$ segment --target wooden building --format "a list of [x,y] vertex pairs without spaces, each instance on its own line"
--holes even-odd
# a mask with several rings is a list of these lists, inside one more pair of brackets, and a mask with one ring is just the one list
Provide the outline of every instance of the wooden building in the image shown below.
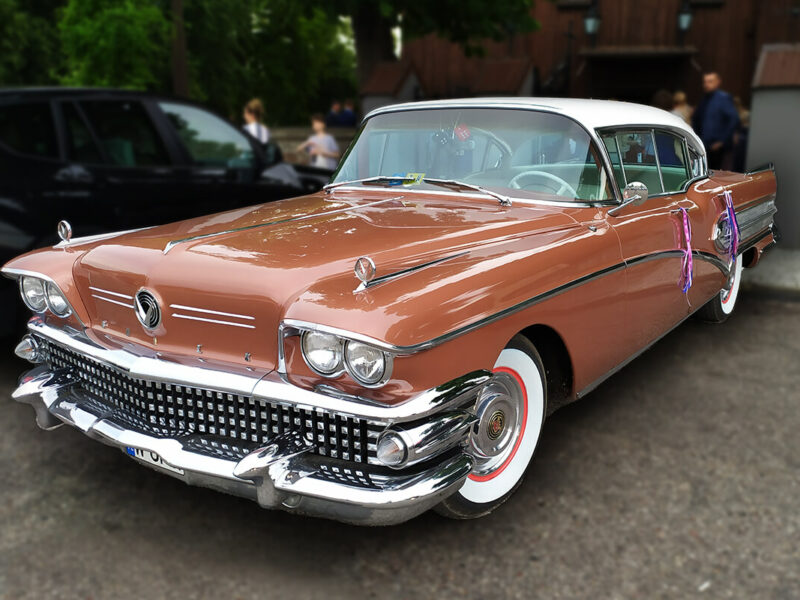
[[[467,58],[458,46],[433,36],[409,41],[403,46],[401,62],[412,65],[427,98],[482,95],[488,78],[494,88],[505,81],[497,75],[498,64],[521,70],[519,65],[530,65],[531,77],[510,76],[504,89],[497,89],[496,93],[508,95],[545,95],[608,98],[650,103],[657,90],[685,91],[693,105],[700,98],[701,72],[713,70],[721,74],[724,88],[748,105],[755,66],[763,44],[800,41],[800,0],[537,0],[532,12],[542,26],[538,32],[513,37],[504,42],[487,42],[485,58]],[[589,35],[592,23],[597,25],[596,35]]]

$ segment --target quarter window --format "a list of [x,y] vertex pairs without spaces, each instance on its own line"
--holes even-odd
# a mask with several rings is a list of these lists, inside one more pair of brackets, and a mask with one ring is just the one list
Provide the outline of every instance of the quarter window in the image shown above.
[[35,102],[33,103],[0,105],[0,141],[17,152],[44,158],[58,158],[58,153],[50,104],[45,102]]
[[197,165],[232,168],[250,168],[254,166],[254,158],[252,146],[245,136],[225,121],[209,112],[192,106],[174,103],[158,103],[175,129],[191,158]]
[[97,135],[105,153],[112,164],[127,167],[142,167],[168,165],[169,161],[161,139],[141,104],[134,101],[87,101],[80,104]]
[[691,178],[689,171],[684,141],[680,138],[667,132],[658,131],[654,133],[665,192],[678,192],[683,190],[685,185]]

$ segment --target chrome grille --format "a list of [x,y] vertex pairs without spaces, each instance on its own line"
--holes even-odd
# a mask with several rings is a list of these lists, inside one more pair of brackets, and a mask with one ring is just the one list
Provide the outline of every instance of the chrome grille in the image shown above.
[[106,365],[40,337],[39,341],[51,368],[70,368],[80,380],[82,389],[103,408],[112,412],[111,418],[127,428],[139,430],[158,437],[183,438],[200,452],[227,458],[239,458],[251,450],[267,443],[272,436],[289,431],[299,431],[310,441],[315,442],[316,454],[351,462],[375,464],[375,442],[383,428],[382,424],[317,410],[299,409],[293,406],[225,392],[135,378],[114,367]]

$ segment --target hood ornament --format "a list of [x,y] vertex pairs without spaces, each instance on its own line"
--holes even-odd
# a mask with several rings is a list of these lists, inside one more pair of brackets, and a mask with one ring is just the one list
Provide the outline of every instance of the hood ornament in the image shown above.
[[357,259],[354,268],[355,276],[363,283],[359,287],[362,289],[368,285],[375,277],[377,269],[373,260],[370,257],[364,256]]
[[61,220],[57,226],[57,232],[59,237],[65,244],[69,243],[72,237],[73,231],[70,223],[65,220]]

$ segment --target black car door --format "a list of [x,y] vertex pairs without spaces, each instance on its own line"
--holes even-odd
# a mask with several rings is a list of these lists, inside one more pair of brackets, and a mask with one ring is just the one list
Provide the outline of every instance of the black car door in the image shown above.
[[[69,158],[73,169],[71,180],[64,183],[77,191],[83,187],[93,190],[91,205],[85,208],[96,213],[103,219],[105,232],[160,224],[193,216],[196,211],[185,185],[186,174],[181,171],[178,159],[159,133],[143,102],[138,97],[100,97],[60,102],[60,114]],[[80,231],[80,223],[73,223],[76,231]]]

